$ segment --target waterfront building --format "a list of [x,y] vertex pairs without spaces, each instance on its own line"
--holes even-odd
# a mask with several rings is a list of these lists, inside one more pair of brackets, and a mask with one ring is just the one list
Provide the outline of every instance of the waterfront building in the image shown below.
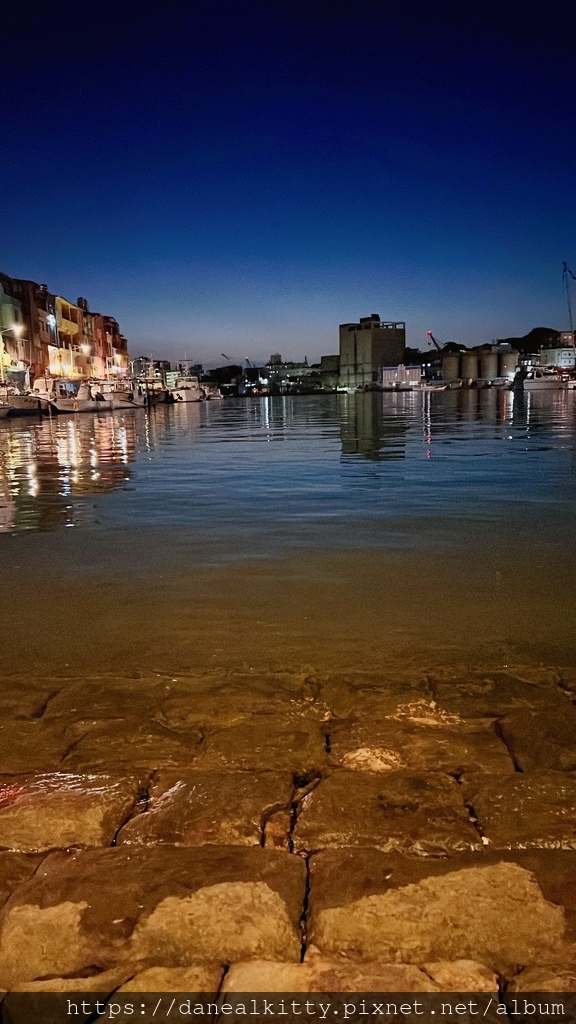
[[13,379],[19,374],[26,374],[27,366],[25,359],[25,327],[22,310],[22,304],[13,287],[14,282],[5,275],[0,274],[0,378],[2,382]]
[[575,337],[574,332],[561,332],[556,343],[545,346],[540,349],[540,363],[545,366],[554,367],[558,369],[574,369],[576,365],[576,358]]
[[2,378],[22,387],[29,386],[34,380],[44,375],[63,376],[73,380],[91,376],[99,378],[126,374],[129,364],[126,338],[121,334],[118,323],[114,318],[89,311],[87,299],[79,298],[75,304],[64,297],[50,293],[47,286],[27,279],[16,279],[0,273],[0,367]]
[[360,319],[358,323],[341,324],[339,329],[340,382],[343,387],[354,388],[380,382],[383,368],[399,364],[403,361],[406,342],[405,322],[383,322],[377,313]]

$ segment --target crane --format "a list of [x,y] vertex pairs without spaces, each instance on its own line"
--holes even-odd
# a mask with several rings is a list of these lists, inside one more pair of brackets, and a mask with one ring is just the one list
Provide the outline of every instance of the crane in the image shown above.
[[428,336],[431,340],[438,351],[441,353],[442,349],[440,345],[430,330],[428,330],[427,333]]

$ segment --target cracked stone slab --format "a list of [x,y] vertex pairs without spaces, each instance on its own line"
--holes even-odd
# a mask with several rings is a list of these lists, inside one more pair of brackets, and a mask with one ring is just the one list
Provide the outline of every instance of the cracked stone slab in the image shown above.
[[24,719],[40,717],[50,699],[63,686],[61,681],[41,681],[18,678],[5,678],[1,680],[0,693],[0,719]]
[[17,853],[5,852],[0,852],[0,909],[15,890],[32,876],[41,860],[39,856],[28,856]]
[[37,772],[48,772],[57,770],[65,754],[74,738],[72,733],[60,724],[48,722],[43,719],[0,721],[0,773],[6,775]]
[[134,806],[143,780],[96,775],[82,775],[60,772],[46,774],[13,776],[0,776],[0,848],[24,852],[38,852],[74,846],[105,846],[111,843],[118,829]]
[[308,920],[308,940],[328,959],[343,956],[357,962],[378,960],[422,965],[469,958],[494,972],[511,978],[523,966],[561,965],[572,966],[576,961],[576,895],[573,882],[576,870],[576,853],[561,851],[542,851],[460,856],[445,860],[424,860],[367,850],[326,850],[311,857],[311,885]]
[[365,771],[390,771],[408,769],[418,772],[441,772],[459,774],[468,771],[495,773],[514,773],[514,764],[507,749],[490,724],[475,731],[435,723],[432,707],[430,716],[433,722],[430,726],[419,723],[425,721],[423,708],[417,725],[394,719],[365,721],[353,723],[328,723],[330,746],[329,762],[352,770]]
[[522,771],[535,771],[547,769],[563,772],[576,771],[576,708],[569,704],[559,712],[522,710],[503,718],[499,724],[501,734],[515,760]]
[[466,801],[473,809],[480,827],[494,849],[527,849],[532,847],[554,849],[576,849],[576,777],[552,772],[540,772],[527,774],[516,773],[506,777],[478,776],[466,776],[461,780]]
[[117,840],[118,844],[201,846],[209,844],[251,846],[261,844],[263,821],[276,810],[290,805],[293,789],[292,776],[286,773],[267,772],[257,773],[193,773],[185,775],[160,772],[150,787],[148,809],[135,817],[122,828]]
[[19,886],[0,913],[0,986],[8,989],[27,981],[80,974],[88,969],[103,971],[130,963],[142,970],[148,967],[185,967],[197,963],[223,963],[263,956],[273,960],[299,960],[301,941],[299,924],[304,900],[306,869],[303,860],[281,852],[258,848],[206,847],[199,849],[121,847],[69,853],[54,853],[45,858],[33,878]]
[[162,703],[155,716],[159,722],[175,730],[184,730],[198,726],[230,726],[241,723],[255,716],[277,716],[297,723],[301,719],[315,721],[321,717],[321,711],[316,707],[308,682],[303,674],[274,673],[241,675],[237,673],[223,679],[195,680],[193,685],[183,688],[181,684]]
[[482,842],[472,823],[459,786],[451,777],[433,773],[425,775],[401,771],[374,773],[340,770],[323,779],[317,787],[303,799],[300,813],[293,832],[294,850],[299,851],[313,851],[326,847],[373,846],[381,850],[409,852],[421,856],[444,856],[458,852],[482,849]]
[[466,718],[488,717],[497,718],[522,710],[555,713],[571,708],[570,702],[555,684],[521,678],[505,672],[493,672],[478,676],[436,679],[433,683],[434,698],[439,708]]
[[324,738],[319,724],[302,721],[297,723],[274,716],[255,717],[249,720],[207,735],[197,754],[193,768],[200,771],[253,771],[276,770],[305,775],[321,768],[325,764],[326,756]]
[[137,718],[99,722],[91,725],[64,760],[62,766],[64,770],[83,772],[150,772],[161,769],[189,768],[195,759],[197,747],[203,741],[200,730],[189,731],[185,734],[176,734],[153,722],[144,724]]

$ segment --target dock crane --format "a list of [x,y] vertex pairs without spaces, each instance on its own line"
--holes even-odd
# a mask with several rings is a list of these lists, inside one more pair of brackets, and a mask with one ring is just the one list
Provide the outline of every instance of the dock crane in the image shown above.
[[428,329],[427,334],[438,351],[438,352],[442,352],[442,349],[440,345],[430,330],[429,331]]

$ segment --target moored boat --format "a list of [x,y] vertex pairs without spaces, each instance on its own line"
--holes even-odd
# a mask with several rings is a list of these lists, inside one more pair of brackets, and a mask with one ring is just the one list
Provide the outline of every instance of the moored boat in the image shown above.
[[54,412],[62,413],[98,412],[113,409],[112,399],[106,399],[97,386],[83,381],[78,387],[76,393],[65,397],[61,396],[50,400],[50,407]]
[[204,401],[206,397],[204,390],[200,387],[199,382],[197,377],[182,377],[176,379],[174,386],[171,390],[171,395],[174,402],[195,402]]

